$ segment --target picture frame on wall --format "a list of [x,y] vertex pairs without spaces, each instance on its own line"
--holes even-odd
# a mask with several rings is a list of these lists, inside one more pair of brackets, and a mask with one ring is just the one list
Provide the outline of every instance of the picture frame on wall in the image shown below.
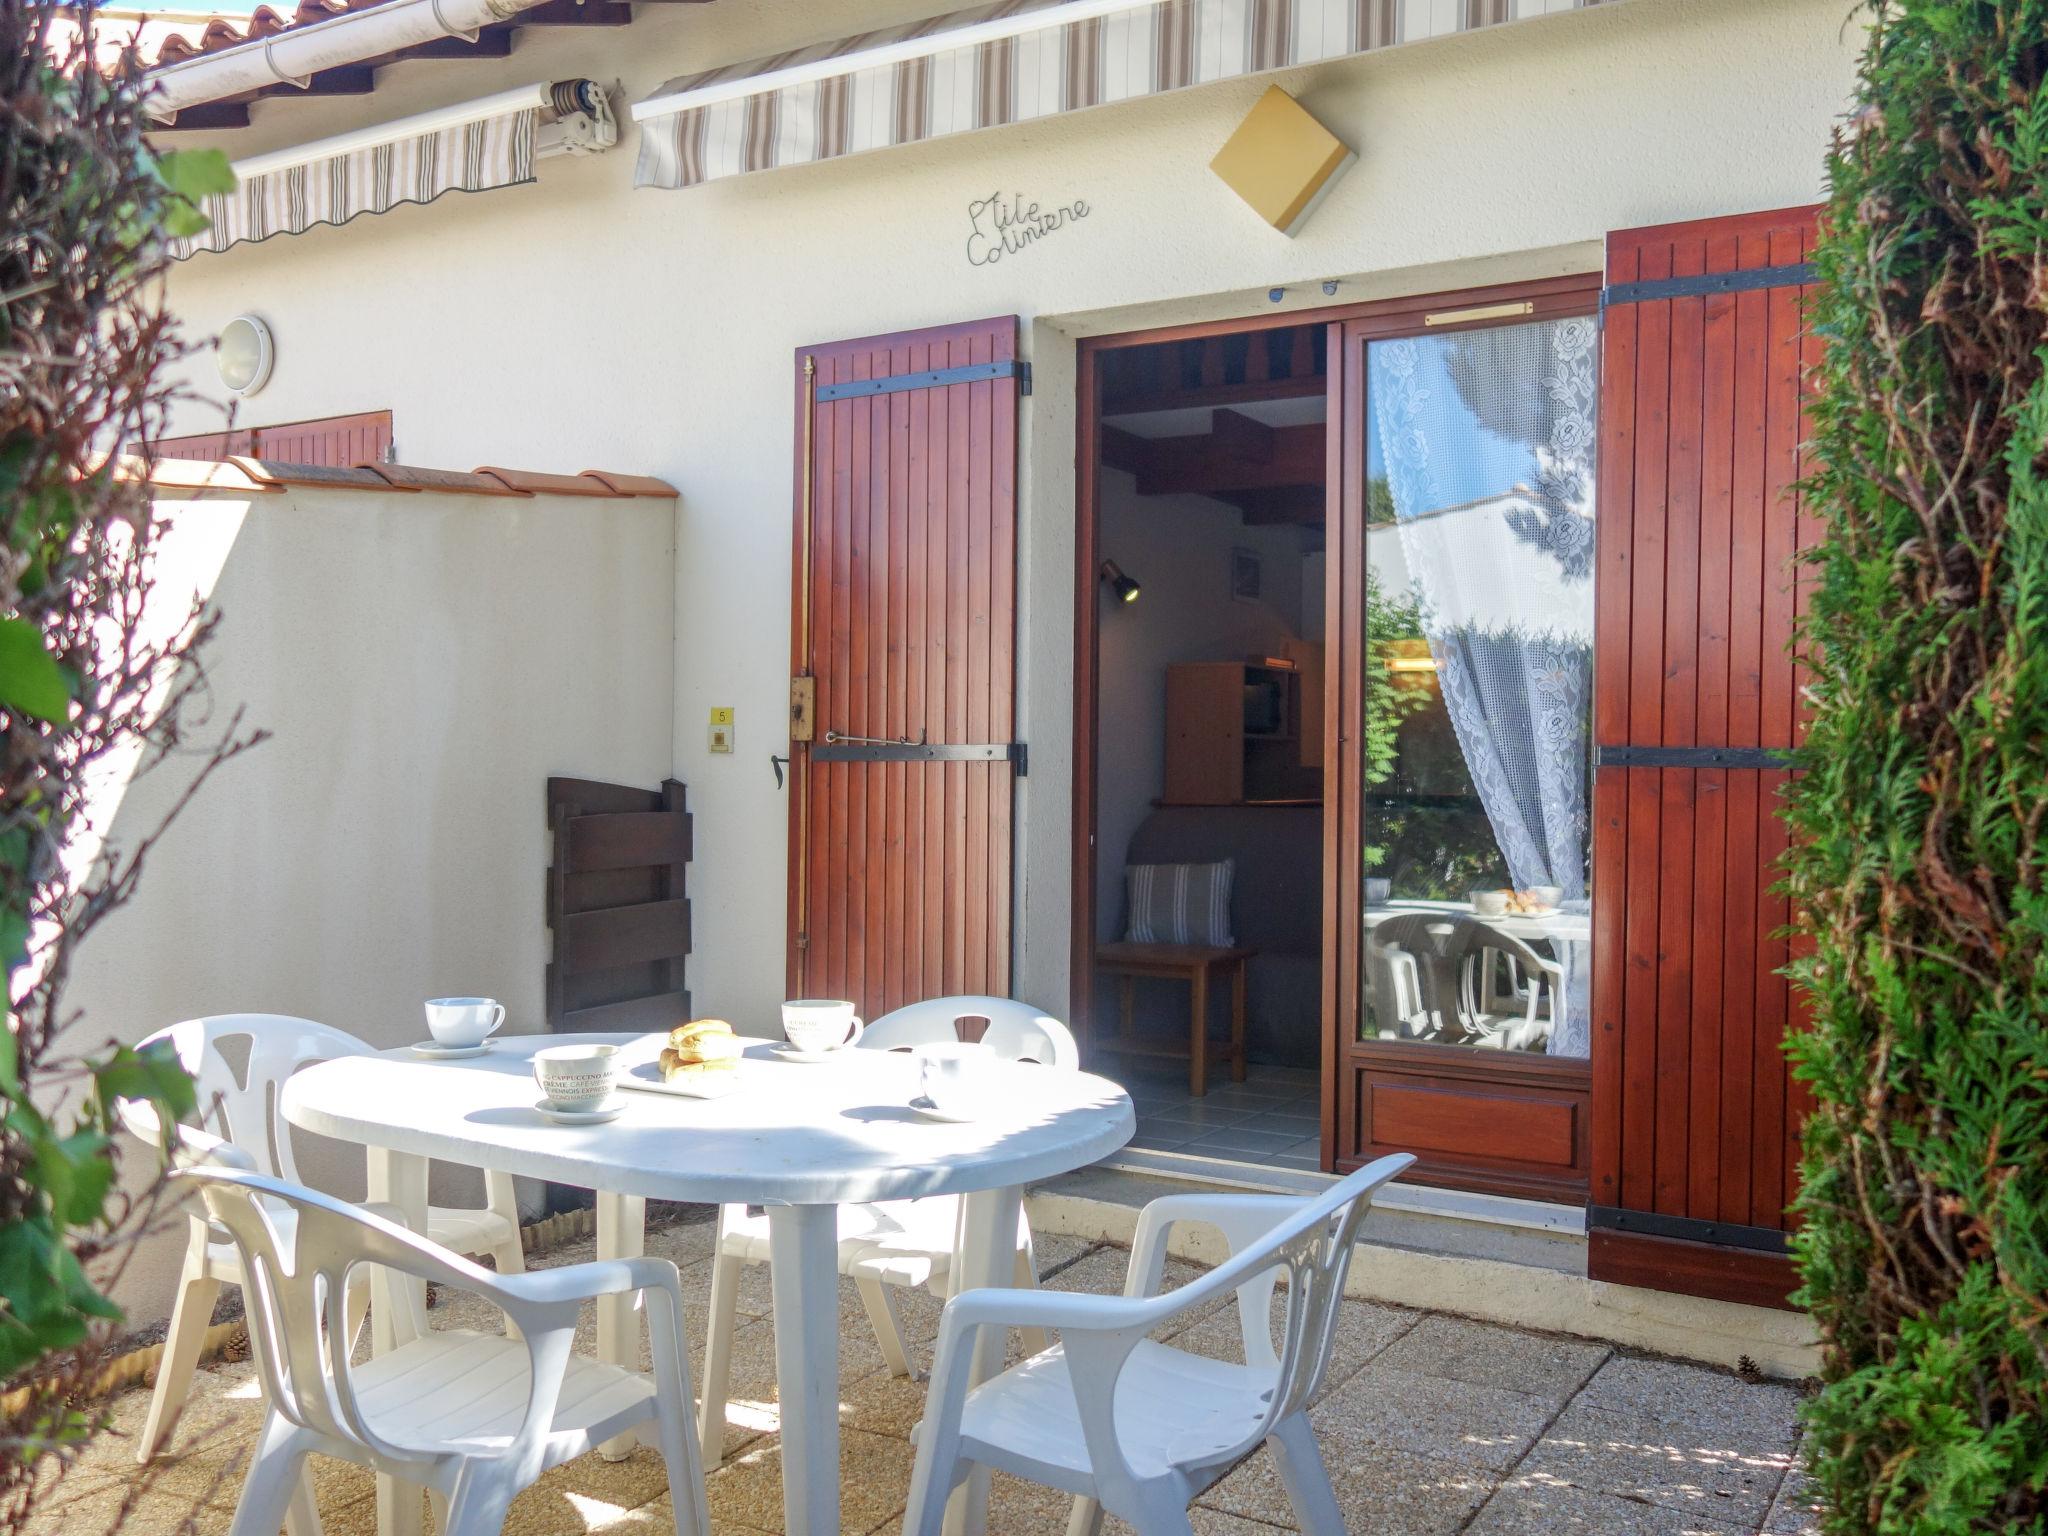
[[1262,602],[1262,561],[1257,551],[1235,546],[1231,551],[1229,579],[1231,599],[1236,602],[1254,604]]

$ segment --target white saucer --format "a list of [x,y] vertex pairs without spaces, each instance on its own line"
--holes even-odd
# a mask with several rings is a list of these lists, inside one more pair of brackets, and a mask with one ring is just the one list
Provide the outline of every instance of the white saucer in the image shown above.
[[926,1097],[921,1095],[909,1101],[909,1107],[925,1119],[951,1124],[963,1124],[974,1123],[982,1119],[981,1115],[952,1113],[942,1110]]
[[838,1059],[850,1049],[844,1046],[836,1046],[820,1051],[804,1051],[787,1041],[772,1043],[768,1049],[778,1059],[797,1064],[816,1064]]
[[410,1048],[414,1054],[429,1059],[452,1060],[473,1058],[487,1053],[492,1045],[489,1040],[467,1046],[447,1046],[431,1040],[413,1043]]
[[615,1119],[624,1112],[625,1104],[617,1098],[595,1109],[583,1111],[572,1111],[553,1108],[546,1100],[537,1101],[534,1106],[537,1113],[552,1123],[571,1126],[605,1123]]

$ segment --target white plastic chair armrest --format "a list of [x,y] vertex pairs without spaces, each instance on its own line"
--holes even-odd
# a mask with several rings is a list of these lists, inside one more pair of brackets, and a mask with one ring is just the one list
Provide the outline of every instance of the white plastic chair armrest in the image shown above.
[[1173,1226],[1182,1222],[1199,1222],[1219,1229],[1232,1256],[1302,1209],[1300,1197],[1243,1194],[1189,1193],[1167,1196],[1149,1202],[1140,1210],[1124,1292],[1126,1297],[1158,1295],[1163,1276],[1168,1240]]
[[543,1305],[576,1302],[625,1292],[660,1289],[681,1295],[677,1267],[665,1258],[643,1257],[591,1261],[564,1267],[493,1278],[495,1288],[526,1303]]
[[1160,1300],[1171,1302],[1178,1298],[1142,1298],[1108,1297],[1077,1293],[990,1287],[962,1291],[947,1302],[942,1317],[941,1336],[987,1326],[1026,1329],[1035,1328],[1068,1331],[1108,1331],[1141,1325],[1141,1315],[1159,1309]]
[[[261,1171],[253,1156],[233,1143],[202,1128],[173,1122],[170,1128],[170,1163],[173,1168],[220,1167],[252,1172]],[[122,1099],[115,1102],[116,1117],[126,1132],[155,1149],[164,1148],[164,1124],[154,1105],[144,1100]]]

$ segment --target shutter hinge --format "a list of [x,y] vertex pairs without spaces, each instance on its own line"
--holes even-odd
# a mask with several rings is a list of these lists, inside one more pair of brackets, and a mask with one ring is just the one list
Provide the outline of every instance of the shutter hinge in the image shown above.
[[1017,365],[1017,372],[1018,388],[1020,396],[1027,397],[1032,394],[1032,365],[1027,361],[1020,361]]

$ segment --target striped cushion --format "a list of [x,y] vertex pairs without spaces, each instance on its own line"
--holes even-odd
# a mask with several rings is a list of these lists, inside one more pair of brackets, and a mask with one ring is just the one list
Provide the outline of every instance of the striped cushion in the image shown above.
[[1224,947],[1234,946],[1230,917],[1230,903],[1235,861],[1227,859],[1217,863],[1133,865],[1126,867],[1129,921],[1126,942]]

